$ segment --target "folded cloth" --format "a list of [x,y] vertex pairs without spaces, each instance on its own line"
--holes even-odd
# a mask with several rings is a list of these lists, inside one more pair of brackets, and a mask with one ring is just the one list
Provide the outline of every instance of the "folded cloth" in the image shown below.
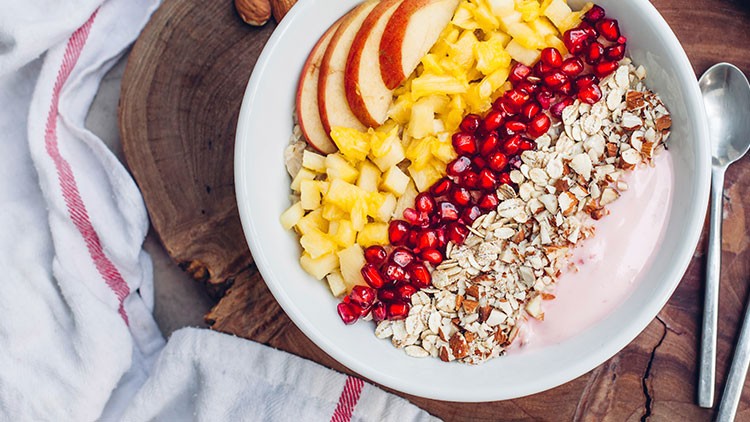
[[0,204],[0,267],[5,272],[0,280],[0,420],[142,420],[151,419],[254,420],[327,419],[336,420],[427,420],[431,417],[405,401],[364,383],[262,345],[206,330],[188,329],[175,334],[162,353],[164,341],[153,318],[153,288],[151,260],[141,247],[149,225],[141,194],[124,167],[98,137],[85,128],[84,121],[103,76],[131,44],[158,5],[158,0],[80,0],[75,2],[0,0]]

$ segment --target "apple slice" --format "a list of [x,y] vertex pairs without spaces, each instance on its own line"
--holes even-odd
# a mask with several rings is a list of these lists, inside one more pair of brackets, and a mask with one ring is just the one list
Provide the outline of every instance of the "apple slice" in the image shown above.
[[369,14],[363,22],[353,41],[349,54],[346,67],[344,81],[346,97],[351,110],[358,119],[366,126],[377,127],[385,121],[388,109],[392,101],[392,90],[385,85],[380,74],[380,42],[388,22],[391,17],[403,0],[382,0]]
[[296,107],[299,126],[308,144],[320,152],[325,154],[334,153],[337,149],[329,134],[324,128],[320,118],[318,102],[318,81],[321,62],[327,48],[341,21],[337,21],[327,30],[313,48],[305,63],[301,74],[296,97]]
[[330,134],[332,128],[338,126],[352,128],[359,130],[367,129],[353,113],[348,104],[344,86],[344,77],[346,64],[353,41],[363,22],[372,9],[378,4],[377,0],[368,0],[355,8],[342,19],[330,42],[322,59],[321,64],[318,85],[318,103],[321,120],[326,133]]
[[429,51],[435,43],[443,30],[451,20],[460,0],[404,0],[391,17],[387,24],[380,42],[380,55],[379,59],[382,79],[389,89],[395,89],[412,73],[422,59]]

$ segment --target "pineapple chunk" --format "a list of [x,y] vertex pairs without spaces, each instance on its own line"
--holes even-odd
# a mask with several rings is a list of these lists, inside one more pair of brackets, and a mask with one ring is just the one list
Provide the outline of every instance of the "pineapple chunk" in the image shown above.
[[405,155],[403,146],[398,138],[399,137],[395,137],[387,154],[381,157],[371,159],[373,162],[381,171],[385,172],[405,159]]
[[571,8],[567,4],[564,0],[552,0],[549,4],[544,10],[543,14],[562,32],[564,32],[561,28],[561,26],[572,12]]
[[324,200],[326,203],[336,205],[344,211],[351,211],[354,205],[366,198],[366,192],[357,186],[339,179],[334,179],[331,184],[327,194],[325,195]]
[[348,217],[347,213],[337,206],[333,204],[329,203],[325,203],[322,207],[322,217],[330,222],[347,218]]
[[[436,94],[457,94],[465,92],[468,88],[468,84],[452,76],[427,74],[424,73],[412,81],[412,87],[411,92],[413,100],[421,97]],[[470,55],[473,50],[469,50]],[[414,114],[412,109],[412,119]]]
[[350,212],[350,217],[353,228],[356,232],[362,230],[367,222],[367,214],[368,208],[367,204],[365,200],[360,200],[355,203]]
[[437,138],[430,136],[420,139],[412,139],[409,144],[405,153],[407,158],[411,161],[413,166],[419,169],[423,168],[432,162],[432,158],[431,148],[432,142]]
[[533,21],[539,17],[540,13],[540,5],[538,0],[516,0],[516,10],[522,14],[522,19],[527,22]]
[[406,93],[396,97],[393,103],[390,107],[387,114],[389,118],[394,120],[399,124],[403,125],[407,123],[411,113],[411,107],[413,103],[410,93]]
[[434,133],[434,112],[433,105],[429,102],[420,100],[412,106],[412,112],[408,127],[408,135],[414,138],[422,138]]
[[[357,234],[353,226],[352,222],[348,220],[343,219],[338,221],[335,227],[335,232],[333,229],[329,230],[330,236],[340,247],[345,248],[350,246],[355,243]],[[335,222],[330,222],[331,226],[333,226]]]
[[334,271],[326,277],[329,287],[333,295],[336,297],[340,296],[346,293],[347,287],[344,281],[343,277],[339,271]]
[[364,161],[360,164],[359,173],[359,177],[357,181],[357,186],[368,192],[378,192],[378,186],[381,173],[377,167],[369,161]]
[[527,23],[516,23],[509,26],[507,32],[513,37],[513,41],[515,41],[527,49],[542,49],[546,47],[543,37],[540,37]]
[[327,254],[335,252],[338,248],[335,242],[326,234],[318,230],[310,230],[310,231],[302,235],[300,239],[300,243],[304,250],[309,254],[311,258],[315,259]]
[[339,264],[339,260],[336,254],[332,253],[322,256],[314,260],[308,253],[303,253],[300,258],[300,264],[303,269],[318,280],[322,280],[325,276],[335,270]]
[[304,210],[315,210],[321,206],[321,190],[323,182],[311,180],[302,180],[300,187],[300,202]]
[[366,263],[362,246],[355,244],[337,253],[341,272],[345,283],[347,286],[347,292],[351,290],[355,285],[367,285],[361,274],[361,269]]
[[514,10],[504,13],[503,15],[499,15],[500,24],[500,28],[505,32],[509,32],[508,29],[511,25],[522,22],[522,14]]
[[410,181],[406,189],[403,194],[398,198],[396,207],[393,214],[396,218],[401,218],[405,209],[414,206],[415,200],[418,193],[413,182],[414,181]]
[[432,138],[430,145],[430,153],[436,158],[442,162],[447,164],[448,163],[457,157],[457,155],[448,136],[439,136],[436,138]]
[[474,4],[466,2],[461,2],[455,12],[451,23],[459,28],[468,30],[472,31],[478,28],[477,24],[473,17],[476,7]]
[[380,204],[375,214],[377,214],[373,217],[379,221],[388,222],[392,217],[397,204],[397,198],[392,193],[388,193],[383,195],[384,198]]
[[540,17],[530,22],[529,21],[529,26],[541,37],[545,38],[549,35],[557,36],[559,33],[556,27],[550,22],[548,18],[544,17]]
[[383,180],[381,187],[385,190],[391,192],[397,196],[401,196],[404,192],[409,182],[409,177],[400,170],[397,166],[393,166],[383,174]]
[[391,129],[386,131],[372,131],[370,142],[371,152],[371,156],[375,158],[379,158],[388,154],[395,143],[399,143],[400,141],[398,137],[398,128],[393,121],[388,120],[394,125]]
[[326,172],[330,180],[339,179],[349,183],[354,183],[358,176],[358,172],[340,153],[335,153],[333,154],[329,154],[326,158]]
[[295,226],[299,233],[303,235],[317,231],[326,232],[328,231],[328,221],[322,217],[322,211],[320,208],[311,212],[310,212],[299,220]]
[[498,16],[504,16],[514,11],[515,5],[513,0],[488,0],[492,13]]
[[500,25],[498,18],[492,11],[490,5],[486,1],[478,2],[478,6],[474,14],[474,18],[479,26],[481,30],[487,33],[496,30]]
[[344,156],[353,161],[356,162],[364,160],[368,153],[370,148],[370,136],[368,133],[359,131],[360,130],[344,127],[334,127],[331,131],[331,137],[336,145]]
[[280,219],[281,224],[284,229],[288,230],[295,226],[304,215],[304,211],[302,206],[300,202],[296,202],[285,211],[281,214]]
[[563,56],[567,56],[568,52],[567,48],[562,40],[558,37],[554,35],[548,35],[545,37],[545,41],[548,46],[556,48]]
[[451,62],[457,65],[464,71],[470,69],[474,64],[473,52],[476,45],[479,41],[476,37],[473,31],[464,31],[456,42],[450,46],[450,52],[449,56]]
[[504,50],[503,43],[504,39],[501,37],[491,37],[489,40],[476,44],[474,50],[477,62],[476,66],[479,71],[486,75],[491,73],[499,68],[506,67],[510,67],[511,59],[510,55]]
[[357,243],[364,248],[378,244],[389,244],[388,231],[388,224],[384,223],[369,223],[357,234]]
[[326,172],[325,157],[316,153],[306,150],[303,153],[302,166],[317,173],[321,173],[321,174]]
[[583,12],[574,12],[570,14],[557,25],[561,33],[563,33],[579,25],[583,14]]
[[[435,166],[428,166],[422,169],[414,169],[412,164],[408,169],[409,173],[413,180],[418,191],[423,192],[427,190],[444,175],[441,170],[437,170]],[[442,163],[438,165],[442,167]]]
[[294,178],[290,186],[293,191],[298,192],[300,191],[300,185],[303,180],[314,180],[317,174],[305,168],[301,168],[300,170]]
[[533,66],[540,57],[541,53],[539,50],[529,49],[520,44],[515,38],[506,46],[506,50],[510,55],[513,59],[525,65],[529,66]]

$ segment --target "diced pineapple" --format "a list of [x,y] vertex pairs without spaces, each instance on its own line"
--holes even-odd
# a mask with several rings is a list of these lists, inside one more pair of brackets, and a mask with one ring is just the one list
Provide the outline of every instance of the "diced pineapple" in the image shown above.
[[332,293],[336,297],[341,296],[347,292],[347,287],[344,281],[343,277],[339,271],[334,271],[326,276],[329,287]]
[[400,170],[397,166],[393,166],[383,174],[383,180],[381,184],[382,189],[393,193],[397,196],[401,196],[404,192],[409,182],[409,177]]
[[488,0],[491,10],[495,15],[500,16],[504,16],[509,13],[514,12],[515,5],[514,0]]
[[321,206],[321,197],[322,193],[321,190],[323,181],[303,180],[300,186],[300,202],[304,210],[315,210]]
[[469,69],[474,65],[474,61],[473,52],[476,45],[479,41],[476,37],[473,31],[464,31],[455,43],[450,45],[449,55],[450,61],[460,67],[464,72]]
[[516,10],[522,14],[522,19],[527,22],[532,21],[539,17],[540,13],[540,5],[538,0],[516,0]]
[[490,32],[498,29],[500,25],[500,21],[498,20],[498,16],[493,13],[490,6],[487,1],[481,1],[476,5],[478,6],[474,14],[474,18],[482,31],[486,32]]
[[434,126],[433,122],[434,118],[434,111],[432,106],[429,102],[423,101],[419,101],[412,106],[412,111],[410,120],[408,124],[408,135],[414,138],[422,138],[434,133]]
[[357,234],[357,243],[364,248],[374,245],[381,245],[389,243],[388,232],[388,224],[384,223],[369,223]]
[[354,183],[358,176],[358,172],[340,153],[334,153],[326,156],[326,170],[329,180],[340,179],[349,183]]
[[432,156],[431,149],[432,141],[437,138],[431,136],[420,139],[412,139],[405,151],[406,156],[412,163],[415,168],[420,169],[431,163],[433,158]]
[[545,37],[545,41],[548,46],[556,48],[563,56],[567,56],[568,52],[567,48],[564,43],[561,39],[554,35],[548,35]]
[[322,215],[322,211],[320,208],[310,212],[299,220],[295,226],[298,232],[303,235],[316,231],[327,232],[328,230],[328,220],[324,219]]
[[393,214],[396,218],[401,218],[405,209],[414,206],[415,200],[418,193],[414,184],[413,181],[410,181],[405,190],[403,194],[398,198],[396,207]]
[[[340,247],[345,248],[350,246],[355,243],[357,234],[354,228],[352,223],[348,220],[343,219],[337,221],[335,232],[333,230],[329,230],[331,237]],[[331,225],[335,224],[331,221]]]
[[488,40],[481,42],[475,45],[474,53],[476,57],[477,62],[476,66],[479,71],[486,75],[491,73],[500,68],[506,67],[510,67],[511,59],[510,55],[505,50],[503,46],[503,41],[502,37],[493,37]]
[[450,139],[447,135],[447,133],[444,134],[447,136],[439,136],[431,139],[430,148],[430,153],[436,158],[442,162],[447,164],[458,156],[452,146]]
[[500,23],[500,28],[505,32],[509,33],[508,29],[510,25],[522,22],[522,17],[521,13],[513,10],[500,15],[498,15]]
[[316,176],[316,173],[305,168],[301,168],[300,170],[294,178],[290,186],[293,191],[298,192],[300,191],[300,185],[303,180],[314,180]]
[[542,16],[530,22],[529,21],[529,25],[540,37],[545,38],[549,35],[557,36],[559,33],[556,27],[550,22],[548,18]]
[[355,162],[361,161],[365,159],[370,149],[370,135],[366,132],[362,132],[356,129],[344,127],[334,127],[331,131],[331,137],[341,153],[349,159]]
[[304,211],[302,206],[300,202],[296,202],[281,214],[280,219],[281,224],[284,229],[288,230],[295,226],[304,215]]
[[397,198],[392,193],[388,193],[383,195],[383,199],[375,214],[377,214],[373,217],[379,221],[388,222],[392,217],[397,204]]
[[314,260],[308,253],[303,253],[300,258],[300,264],[303,269],[318,280],[322,280],[325,276],[335,270],[339,265],[339,260],[336,254],[332,253],[320,257]]
[[550,20],[559,30],[561,26],[572,12],[571,8],[567,4],[565,0],[552,0],[543,11],[544,16],[550,19]]
[[351,209],[350,216],[352,226],[355,231],[359,231],[363,229],[368,220],[367,219],[367,212],[369,208],[365,200],[358,200]]
[[411,107],[413,103],[410,93],[406,93],[397,97],[391,105],[387,113],[388,117],[400,124],[403,125],[407,123],[411,113]]
[[325,157],[316,153],[306,150],[303,153],[302,166],[317,173],[326,173]]
[[468,2],[461,2],[455,12],[451,23],[459,28],[468,30],[472,31],[478,28],[478,24],[476,22],[473,17],[476,9],[476,5]]
[[384,172],[396,165],[405,159],[405,155],[403,146],[398,138],[399,137],[394,137],[390,149],[387,154],[381,157],[373,158],[372,161],[380,170]]
[[557,25],[561,33],[563,33],[573,28],[578,26],[580,24],[583,13],[579,11],[580,12],[574,12],[570,14]]
[[[444,174],[433,165],[431,165],[419,170],[413,169],[411,165],[408,169],[409,173],[413,180],[418,191],[423,192],[427,190],[444,175]],[[440,165],[442,168],[442,162]]]
[[513,59],[525,65],[529,66],[533,66],[539,58],[541,54],[540,50],[529,49],[520,44],[515,38],[506,46],[506,50],[510,55]]
[[513,41],[515,41],[527,49],[542,49],[546,47],[543,37],[538,34],[526,23],[516,23],[508,26],[508,33],[513,37]]
[[398,137],[398,128],[392,120],[389,120],[393,126],[390,130],[372,131],[370,140],[371,156],[374,158],[379,158],[388,154],[395,143],[399,143],[400,141]]
[[357,186],[339,179],[334,179],[331,183],[328,192],[324,197],[324,201],[337,206],[344,211],[350,211],[357,202],[365,200],[366,192]]
[[364,161],[360,164],[359,171],[359,177],[357,181],[357,186],[368,192],[377,192],[381,173],[377,167],[369,161]]
[[440,75],[444,73],[444,70],[440,64],[438,57],[434,54],[426,54],[422,59],[420,63],[422,64],[423,73],[435,74]]
[[348,214],[336,205],[329,203],[325,203],[322,207],[322,217],[330,222],[343,219],[348,218]]
[[[468,84],[456,77],[444,75],[423,74],[412,81],[412,88],[411,92],[413,100],[421,97],[436,94],[456,94],[465,92],[468,88]],[[414,113],[412,109],[412,118],[414,117]],[[470,55],[472,50],[468,50]],[[411,107],[416,106],[416,104]]]
[[362,246],[355,244],[337,253],[341,273],[343,277],[344,281],[347,286],[347,291],[351,291],[352,287],[356,285],[367,285],[361,274],[361,269],[366,263]]
[[336,243],[325,233],[324,233],[319,230],[310,230],[310,231],[302,235],[300,239],[300,243],[304,250],[309,254],[311,258],[315,259],[327,254],[332,253],[338,250]]

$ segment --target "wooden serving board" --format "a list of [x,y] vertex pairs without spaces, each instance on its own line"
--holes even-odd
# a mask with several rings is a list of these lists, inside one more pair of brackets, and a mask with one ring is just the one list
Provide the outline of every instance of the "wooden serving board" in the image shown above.
[[[315,346],[291,322],[269,292],[253,264],[242,233],[236,207],[233,180],[233,145],[236,122],[245,86],[259,54],[275,25],[253,28],[242,24],[229,1],[166,0],[154,15],[133,48],[122,83],[120,110],[120,129],[127,162],[143,193],[153,226],[171,257],[204,285],[219,302],[205,318],[214,329],[251,339],[313,360],[340,371],[352,373]],[[409,396],[404,396],[434,415],[446,419],[503,420],[709,420],[716,412],[696,407],[697,368],[702,300],[705,244],[703,240],[679,288],[657,318],[626,348],[598,368],[556,389],[521,399],[480,404],[442,402]],[[653,0],[682,42],[698,75],[717,61],[731,61],[750,75],[750,8],[739,0]],[[750,158],[746,158],[728,171],[726,196],[718,352],[717,397],[722,390],[749,290],[750,254],[747,222],[750,218]],[[737,420],[750,420],[750,388],[745,389]]]

